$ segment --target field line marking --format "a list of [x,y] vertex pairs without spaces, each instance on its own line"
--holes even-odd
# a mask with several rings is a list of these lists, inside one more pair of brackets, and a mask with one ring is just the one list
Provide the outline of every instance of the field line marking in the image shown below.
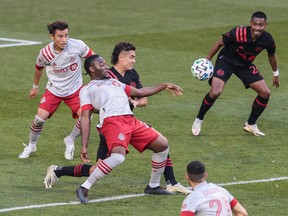
[[[78,201],[72,201],[70,202],[64,202],[54,203],[42,204],[26,206],[14,207],[2,209],[0,209],[0,213],[4,212],[8,212],[12,211],[28,209],[39,208],[49,207],[56,206],[73,205],[77,205],[81,203]],[[227,183],[222,183],[216,185],[222,186],[237,185],[246,184],[257,183],[270,182],[275,181],[288,180],[288,177],[277,177],[279,178],[274,178],[255,180],[243,181]],[[110,201],[125,199],[129,198],[140,197],[147,195],[148,194],[133,194],[129,195],[126,195],[116,196],[104,198],[99,199],[89,200],[89,203],[94,203]]]
[[16,43],[0,44],[0,48],[6,47],[21,46],[33,45],[42,44],[42,42],[35,41],[23,40],[18,39],[6,38],[0,38],[0,41],[14,42]]

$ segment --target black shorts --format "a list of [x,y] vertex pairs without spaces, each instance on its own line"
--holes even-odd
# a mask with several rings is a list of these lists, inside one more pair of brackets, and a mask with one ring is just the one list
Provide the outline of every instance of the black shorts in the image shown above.
[[222,80],[226,83],[229,79],[233,73],[241,80],[245,87],[245,88],[249,88],[249,85],[253,83],[264,79],[254,64],[250,64],[247,66],[243,67],[235,66],[224,60],[220,57],[221,58],[218,58],[215,64],[214,70],[213,77],[216,77]]

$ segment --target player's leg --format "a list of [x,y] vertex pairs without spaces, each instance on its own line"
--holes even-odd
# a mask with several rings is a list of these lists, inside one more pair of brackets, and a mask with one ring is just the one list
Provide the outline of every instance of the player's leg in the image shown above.
[[[177,182],[177,181],[174,174],[173,164],[172,159],[171,159],[169,154],[168,153],[166,163],[163,175],[164,175],[165,180],[166,184],[166,190],[167,190],[174,193],[175,192],[187,194],[192,192],[193,191],[189,190],[185,187],[180,184],[182,183]],[[166,140],[166,142],[168,142],[166,138],[163,136]],[[158,134],[161,134],[158,132],[157,130]]]
[[[76,194],[81,203],[88,203],[88,192],[89,190],[95,182],[103,178],[110,173],[113,169],[119,165],[124,162],[126,153],[128,150],[128,145],[130,141],[130,132],[127,130],[131,127],[124,128],[122,118],[126,118],[123,116],[115,116],[117,117],[112,117],[105,119],[101,131],[106,139],[108,150],[110,156],[98,163],[98,165],[87,179],[81,186],[76,189]],[[122,138],[120,140],[119,137],[121,134]]]
[[43,182],[45,186],[45,188],[52,188],[53,184],[57,182],[60,177],[65,176],[80,177],[84,176],[88,177],[93,170],[95,169],[96,165],[82,164],[76,164],[78,165],[70,166],[62,166],[52,165],[48,167],[46,175]]
[[125,158],[126,150],[126,148],[122,146],[117,146],[112,148],[110,156],[99,163],[98,165],[87,179],[81,186],[76,189],[76,194],[81,203],[88,203],[88,192],[92,186],[93,185],[99,180],[103,178],[110,173],[113,169],[119,165],[124,162]]
[[244,125],[243,128],[244,130],[253,134],[256,136],[265,136],[265,134],[259,130],[257,125],[256,122],[260,115],[262,114],[266,107],[268,103],[270,95],[270,90],[267,85],[262,76],[254,64],[250,64],[246,69],[242,69],[237,73],[236,74],[242,81],[246,88],[250,88],[254,90],[258,94],[256,98],[254,99],[250,115],[247,121]]
[[219,78],[217,77],[213,77],[212,80],[211,88],[210,90],[205,96],[200,107],[198,114],[192,126],[192,134],[196,136],[200,134],[202,122],[204,118],[205,115],[213,105],[216,100],[221,94],[223,91],[225,86],[225,82]]
[[30,127],[30,131],[29,142],[28,146],[25,147],[23,152],[19,154],[19,158],[23,159],[28,157],[36,151],[36,144],[39,138],[43,128],[45,121],[52,116],[59,106],[62,100],[62,99],[54,95],[50,92],[46,90],[41,99],[41,103],[40,103],[38,108],[37,113]]
[[80,89],[75,92],[75,93],[68,97],[64,98],[64,103],[71,109],[73,118],[77,119],[77,120],[71,131],[69,135],[64,138],[65,149],[64,158],[68,160],[72,160],[74,156],[75,147],[74,143],[76,138],[80,137],[81,133],[80,126],[80,117],[79,117],[81,113],[80,105],[79,96]]
[[144,193],[148,194],[165,195],[169,195],[174,193],[168,191],[160,186],[161,175],[163,174],[166,166],[167,159],[169,152],[169,148],[167,140],[161,133],[155,135],[158,137],[148,145],[147,148],[153,151],[151,159],[151,163],[152,167],[150,179],[149,183],[146,187],[144,191]]
[[254,100],[252,106],[251,112],[248,119],[243,128],[247,131],[254,134],[256,136],[265,136],[265,134],[259,130],[257,125],[256,122],[265,109],[268,103],[270,95],[270,90],[264,80],[261,80],[254,83],[250,84],[250,87],[258,93],[257,97]]
[[179,193],[188,194],[192,192],[192,191],[183,186],[181,183],[177,182],[177,181],[174,174],[173,164],[169,154],[168,153],[166,164],[164,171],[164,175],[166,184],[166,190],[174,193],[175,192]]

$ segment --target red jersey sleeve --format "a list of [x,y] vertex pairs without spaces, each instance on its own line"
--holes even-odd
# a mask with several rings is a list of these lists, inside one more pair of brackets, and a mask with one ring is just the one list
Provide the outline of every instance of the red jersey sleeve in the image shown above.
[[128,97],[129,95],[130,97],[131,86],[130,85],[126,85],[125,89],[124,89]]
[[81,109],[82,111],[87,110],[94,110],[93,106],[90,104],[86,104],[82,106]]

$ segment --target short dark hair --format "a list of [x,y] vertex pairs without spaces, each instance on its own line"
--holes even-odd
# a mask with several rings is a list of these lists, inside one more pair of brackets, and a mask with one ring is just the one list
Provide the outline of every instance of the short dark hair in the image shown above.
[[196,160],[191,162],[187,165],[187,174],[190,180],[194,182],[201,182],[205,179],[204,178],[206,172],[205,165],[201,162]]
[[86,73],[85,75],[89,74],[90,76],[90,72],[89,68],[92,62],[96,59],[100,57],[99,55],[95,54],[92,55],[85,59],[84,64],[84,66]]
[[254,12],[251,17],[251,21],[253,18],[264,18],[265,22],[267,19],[267,17],[265,13],[260,11],[256,11],[258,12]]
[[136,47],[132,44],[128,42],[119,42],[119,43],[115,45],[114,49],[111,56],[111,61],[112,65],[114,65],[118,62],[119,56],[122,50],[123,51],[128,51],[132,50],[135,51],[136,49]]
[[69,28],[68,24],[64,21],[62,20],[58,20],[52,23],[47,24],[47,27],[50,34],[54,35],[56,30],[64,30]]

